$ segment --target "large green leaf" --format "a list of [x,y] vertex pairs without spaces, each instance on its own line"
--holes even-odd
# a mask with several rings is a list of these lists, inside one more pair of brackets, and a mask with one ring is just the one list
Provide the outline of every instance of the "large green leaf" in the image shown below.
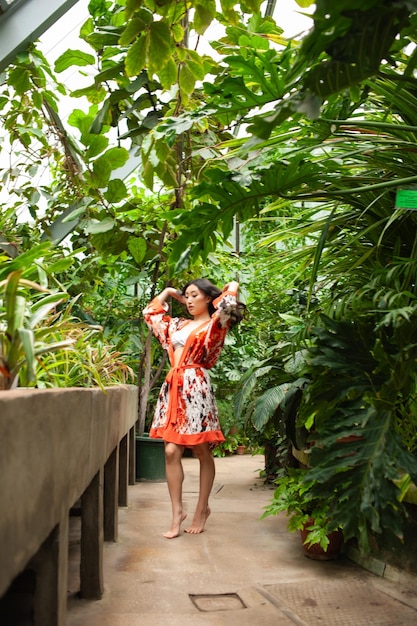
[[146,63],[149,45],[149,40],[147,35],[143,34],[137,40],[129,49],[125,61],[126,76],[131,77],[139,75],[145,66]]
[[204,2],[198,1],[195,4],[194,11],[194,16],[193,25],[195,30],[199,35],[203,35],[206,30],[211,23],[214,18],[216,14],[216,4],[215,0],[205,0]]
[[130,44],[137,36],[140,33],[145,29],[147,25],[143,19],[138,17],[135,17],[128,22],[119,40],[120,45],[124,46]]
[[105,191],[104,196],[110,203],[118,203],[122,201],[128,194],[127,188],[125,184],[122,180],[118,179],[113,179],[109,181],[106,192]]
[[97,187],[102,188],[106,187],[110,179],[111,174],[113,167],[112,162],[104,155],[97,158],[93,163],[93,172],[92,179],[94,183]]
[[282,402],[284,401],[286,393],[289,385],[285,384],[267,389],[261,396],[258,396],[254,404],[254,410],[252,416],[252,423],[257,430],[262,431],[267,423],[268,423]]
[[129,152],[124,148],[118,147],[114,147],[109,149],[105,152],[103,156],[110,161],[112,165],[112,169],[117,169],[121,167],[126,163],[129,158]]
[[21,277],[21,271],[15,271],[10,274],[6,282],[5,289],[5,311],[6,315],[7,331],[10,336],[13,337],[15,330],[22,326],[25,306],[25,299],[21,296],[18,295],[19,284]]
[[145,256],[147,250],[147,246],[146,241],[142,238],[130,238],[128,244],[129,250],[133,257],[135,261],[138,265],[142,262]]
[[169,58],[167,62],[163,67],[158,70],[158,76],[160,80],[161,84],[165,89],[169,89],[177,80],[178,76],[178,68],[175,62],[172,58]]
[[258,379],[270,371],[273,366],[271,365],[264,365],[268,360],[267,358],[256,365],[252,367],[245,373],[240,382],[239,389],[234,398],[234,413],[237,420],[240,420],[245,402],[256,385]]
[[92,219],[87,222],[84,227],[85,232],[90,234],[94,234],[105,233],[112,230],[114,227],[114,219],[107,216],[105,219],[99,220]]
[[92,134],[85,135],[81,138],[87,147],[86,156],[88,159],[92,159],[102,153],[107,147],[109,143],[109,139],[102,135]]
[[181,64],[179,71],[179,84],[182,94],[186,95],[190,95],[194,90],[196,81],[194,75],[189,68],[188,64]]
[[148,68],[150,76],[156,73],[168,63],[175,47],[175,44],[171,36],[169,26],[164,21],[160,20],[152,23],[149,30]]
[[213,167],[206,175],[210,174],[210,179],[195,187],[193,192],[196,197],[211,197],[212,203],[200,202],[195,210],[189,211],[181,215],[182,231],[178,238],[174,243],[170,262],[175,263],[186,246],[192,245],[194,258],[200,253],[205,257],[215,248],[216,240],[212,236],[221,225],[224,238],[228,237],[233,227],[233,219],[236,214],[242,222],[258,213],[262,199],[268,196],[285,196],[286,192],[293,187],[300,185],[304,186],[317,175],[319,165],[305,161],[299,155],[291,164],[279,162],[262,171],[262,177],[255,176],[247,186],[242,186],[239,178],[235,181],[233,175]]
[[51,311],[56,311],[56,307],[67,298],[67,295],[62,293],[55,293],[57,294],[52,294],[43,298],[39,301],[32,308],[32,313],[28,320],[28,324],[30,329],[34,329],[39,323],[46,319]]
[[29,68],[25,67],[16,67],[10,71],[9,76],[9,83],[13,86],[16,91],[16,93],[21,95],[27,92],[31,89],[32,85],[31,80],[31,74]]
[[[25,356],[26,364],[26,378],[27,382],[31,382],[36,380],[35,363],[34,336],[32,329],[19,328],[19,336],[22,343],[23,348]],[[14,374],[17,372],[13,372]]]
[[55,62],[55,71],[59,73],[64,71],[70,67],[74,65],[78,66],[82,66],[93,65],[95,62],[95,57],[92,55],[82,51],[78,50],[73,50],[69,49],[62,54]]

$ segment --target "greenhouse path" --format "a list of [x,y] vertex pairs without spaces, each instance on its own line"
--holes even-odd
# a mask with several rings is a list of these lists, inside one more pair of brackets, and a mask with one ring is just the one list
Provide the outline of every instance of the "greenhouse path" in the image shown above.
[[[106,543],[104,551],[104,573],[105,593],[100,601],[79,600],[77,593],[79,585],[76,528],[72,529],[70,560],[68,626],[200,626],[210,625],[321,626],[409,626],[417,624],[417,589],[414,577],[399,573],[396,581],[376,576],[344,557],[336,561],[314,561],[304,557],[299,537],[286,531],[286,516],[260,518],[264,507],[270,500],[273,491],[258,477],[263,465],[263,457],[244,455],[216,459],[216,477],[211,502],[212,514],[207,523],[205,532],[199,535],[181,534],[177,539],[167,540],[162,535],[170,518],[170,507],[166,482],[140,482],[129,488],[129,508],[119,510],[119,539],[117,543]],[[185,476],[184,492],[187,509],[191,518],[198,491],[198,461],[193,458],[184,458]]]

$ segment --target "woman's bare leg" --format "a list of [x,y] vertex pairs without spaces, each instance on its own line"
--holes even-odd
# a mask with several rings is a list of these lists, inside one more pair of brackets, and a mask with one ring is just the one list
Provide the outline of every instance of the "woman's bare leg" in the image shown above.
[[183,511],[182,496],[182,486],[184,478],[184,474],[181,460],[185,447],[172,443],[167,442],[165,446],[166,474],[167,482],[171,501],[172,511],[172,521],[170,529],[163,535],[170,539],[179,536],[181,524],[184,520],[186,516]]
[[200,462],[200,484],[199,497],[191,526],[184,531],[193,534],[198,534],[203,532],[207,518],[210,514],[209,499],[213,484],[215,475],[215,465],[213,456],[208,443],[204,443],[194,447],[195,452]]

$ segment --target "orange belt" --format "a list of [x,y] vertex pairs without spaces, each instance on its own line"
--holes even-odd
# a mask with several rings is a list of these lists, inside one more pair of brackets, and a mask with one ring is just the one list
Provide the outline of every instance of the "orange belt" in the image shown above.
[[167,375],[165,380],[170,386],[170,390],[168,406],[168,416],[166,424],[177,424],[179,390],[183,385],[183,371],[186,369],[193,369],[202,368],[202,365],[196,363],[192,363],[171,368]]

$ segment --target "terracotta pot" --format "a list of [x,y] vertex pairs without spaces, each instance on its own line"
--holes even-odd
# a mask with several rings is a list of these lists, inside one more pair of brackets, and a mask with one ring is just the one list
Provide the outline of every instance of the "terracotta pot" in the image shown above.
[[240,455],[244,454],[246,449],[246,446],[244,445],[238,445],[236,449],[236,453]]
[[341,530],[334,531],[328,534],[329,542],[326,551],[318,544],[309,545],[304,543],[308,536],[309,532],[308,527],[314,523],[313,519],[309,519],[304,526],[304,527],[300,532],[304,552],[306,557],[316,560],[331,560],[339,558],[341,554],[343,546],[343,534]]

